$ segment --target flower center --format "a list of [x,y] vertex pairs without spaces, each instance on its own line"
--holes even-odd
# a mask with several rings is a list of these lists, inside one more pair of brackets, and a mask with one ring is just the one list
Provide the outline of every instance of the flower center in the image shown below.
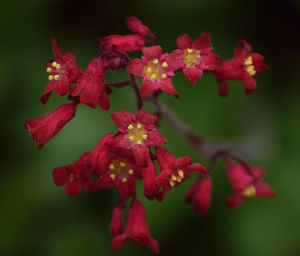
[[254,76],[256,73],[254,66],[252,65],[253,63],[252,57],[250,56],[245,60],[244,64],[247,72],[252,76]]
[[62,76],[64,72],[61,68],[61,65],[59,64],[55,61],[54,60],[51,64],[51,67],[47,67],[47,73],[49,73],[48,79],[50,80],[50,81],[54,79],[55,80],[59,80],[61,76]]
[[69,176],[69,181],[74,181],[72,180],[76,179],[80,178],[80,174],[78,173],[70,173]]
[[128,174],[130,175],[134,174],[134,172],[132,168],[131,170],[131,166],[127,160],[123,158],[119,157],[111,161],[109,168],[111,175],[110,173],[110,178],[114,180],[118,175],[118,179],[119,177],[123,183],[127,182],[128,180]]
[[181,183],[184,176],[184,174],[183,170],[178,170],[177,172],[177,176],[176,173],[172,174],[169,180],[169,183],[171,187],[173,187],[177,184]]
[[136,144],[141,144],[143,140],[147,139],[147,132],[145,128],[142,124],[138,123],[133,123],[128,126],[128,131],[129,139],[132,141],[138,143]]
[[149,78],[154,80],[164,78],[168,77],[167,76],[162,69],[168,67],[168,63],[166,62],[160,63],[158,59],[153,59],[155,60],[150,61],[145,65],[143,73]]
[[256,194],[256,188],[252,185],[248,186],[245,190],[242,191],[241,195],[245,197],[254,197]]
[[185,63],[187,67],[195,66],[199,61],[201,57],[200,55],[200,51],[198,50],[187,48],[189,49],[185,49],[183,55],[182,55],[184,63]]

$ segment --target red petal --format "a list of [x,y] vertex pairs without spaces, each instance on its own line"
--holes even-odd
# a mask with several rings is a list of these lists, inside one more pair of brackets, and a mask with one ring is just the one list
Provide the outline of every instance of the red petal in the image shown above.
[[188,203],[192,203],[194,200],[196,194],[198,190],[199,182],[201,181],[198,181],[192,185],[189,189],[186,194],[186,200]]
[[255,62],[263,62],[264,61],[264,57],[260,54],[256,53],[252,53],[250,56],[252,57],[252,61]]
[[50,96],[56,85],[57,81],[55,80],[50,80],[48,84],[40,99],[43,104],[44,104],[48,101]]
[[244,83],[244,85],[246,89],[253,90],[256,86],[256,82],[254,78],[247,72],[246,73],[243,81]]
[[201,57],[201,61],[200,63],[202,67],[206,67],[205,68],[201,68],[203,69],[211,71],[217,70],[216,69],[220,66],[221,62],[221,58],[217,55],[213,53],[210,53]]
[[212,183],[210,179],[208,178],[207,178],[199,181],[199,185],[198,190],[195,196],[195,206],[198,211],[202,214],[206,214],[209,209],[211,201],[211,195]]
[[156,90],[156,88],[155,84],[152,80],[145,78],[144,78],[141,88],[141,95],[142,99],[145,99],[147,95]]
[[164,61],[166,61],[168,63],[168,67],[162,69],[167,73],[169,72],[173,72],[175,71],[179,68],[177,64],[176,59],[175,59],[170,55],[172,54],[167,54]]
[[228,197],[227,200],[227,206],[230,208],[234,208],[238,206],[243,203],[243,202],[247,200],[247,198],[245,197],[243,197],[239,195],[235,195],[234,197]]
[[148,159],[149,151],[148,146],[136,144],[136,145],[133,146],[133,152],[135,156],[137,165],[141,167],[146,167],[148,163]]
[[69,177],[70,171],[70,166],[62,166],[64,167],[59,167],[54,169],[53,171],[53,175],[54,183],[58,186],[63,186],[67,181]]
[[206,33],[202,33],[201,36],[194,41],[193,44],[196,49],[203,50],[207,48],[211,47],[211,43],[210,36]]
[[113,180],[110,178],[108,174],[104,174],[106,175],[99,176],[99,177],[96,183],[95,188],[95,189],[99,189],[99,190],[111,188],[114,184]]
[[142,60],[137,58],[132,60],[131,60],[128,65],[128,73],[138,76],[142,77],[143,76],[144,64]]
[[149,28],[144,25],[140,20],[135,17],[131,16],[126,18],[126,23],[129,29],[145,37],[149,35],[150,33],[150,32]]
[[52,38],[52,43],[55,59],[60,63],[62,63],[62,56],[59,45],[58,44],[56,40],[54,39],[56,38]]
[[74,196],[78,194],[80,191],[82,187],[82,182],[81,184],[80,180],[76,179],[75,180],[70,182],[66,183],[65,188],[66,193],[70,196]]
[[201,78],[203,74],[203,71],[201,69],[195,68],[185,68],[184,67],[183,72],[188,79],[190,83],[190,85],[192,85],[199,81]]
[[252,47],[244,40],[240,40],[239,43],[243,48],[243,52],[244,58],[250,55],[251,51],[252,51]]
[[66,94],[69,90],[69,81],[67,77],[67,76],[64,75],[60,80],[58,80],[54,88],[55,93],[58,95],[62,96]]
[[120,149],[126,150],[130,150],[131,148],[132,143],[131,142],[129,139],[127,134],[121,134],[117,136],[114,141],[112,145],[112,146],[117,148]]
[[176,42],[178,47],[183,50],[188,48],[192,48],[192,42],[189,36],[190,35],[185,34],[183,35],[178,38],[177,38]]
[[156,178],[156,182],[157,186],[161,187],[162,186],[167,182],[168,182],[171,174],[172,174],[173,170],[174,169],[169,170],[171,169],[162,169],[161,167],[161,172],[159,174]]
[[152,130],[147,132],[147,140],[151,141],[153,143],[150,145],[155,146],[159,146],[165,144],[167,142],[163,137],[158,129],[154,127]]
[[187,156],[180,158],[176,159],[176,168],[179,168],[184,166],[191,165],[192,163],[192,159],[188,156]]
[[110,101],[106,93],[106,90],[103,90],[101,95],[99,95],[99,106],[104,110],[108,110],[110,106]]
[[124,245],[128,238],[127,234],[122,234],[117,236],[112,240],[111,245],[111,249],[114,251],[118,250]]
[[121,234],[123,230],[123,226],[122,211],[122,207],[119,205],[118,205],[113,209],[112,216],[112,217],[110,225],[110,232],[115,236]]
[[153,46],[149,47],[146,47],[142,48],[143,55],[148,59],[146,60],[153,60],[151,59],[159,58],[162,54],[162,50],[161,46]]
[[114,112],[110,114],[111,117],[117,126],[117,127],[127,131],[128,126],[134,121],[132,119],[133,115],[133,114],[127,111],[121,111],[119,112]]
[[134,197],[135,195],[135,179],[130,177],[126,183],[122,183],[122,182],[117,186],[120,196],[123,201],[125,201],[131,197]]
[[148,167],[143,169],[144,176],[143,183],[144,193],[145,197],[149,199],[149,200],[153,200],[156,196],[158,189],[158,187],[155,182],[156,174],[155,166],[151,160],[149,158],[148,161]]
[[229,93],[229,87],[226,81],[222,79],[218,79],[218,83],[219,85],[218,90],[219,96],[224,97],[226,97]]
[[256,72],[256,75],[263,71],[270,69],[271,68],[267,65],[263,63],[254,63],[254,68]]
[[148,112],[144,110],[139,110],[137,113],[136,117],[139,122],[146,126],[150,124],[154,124],[155,120],[156,122],[157,116],[153,115]]
[[156,147],[156,155],[159,166],[161,170],[165,170],[166,169],[170,170],[174,170],[176,163],[176,158],[166,149],[162,147]]
[[231,60],[224,61],[218,69],[218,73],[220,73],[223,78],[223,79],[230,80],[240,80],[242,81],[244,79],[245,75],[246,72],[242,63],[235,59],[231,59]]
[[164,79],[162,79],[160,80],[160,84],[161,90],[162,90],[169,94],[178,96],[178,94],[176,90],[175,90],[173,86],[172,79],[168,77]]
[[255,185],[256,191],[256,195],[254,196],[259,197],[274,197],[276,194],[272,188],[266,183],[262,182],[257,182]]
[[189,165],[185,167],[183,167],[184,172],[189,173],[193,172],[197,172],[207,174],[207,171],[205,167],[198,163],[194,163],[194,164]]

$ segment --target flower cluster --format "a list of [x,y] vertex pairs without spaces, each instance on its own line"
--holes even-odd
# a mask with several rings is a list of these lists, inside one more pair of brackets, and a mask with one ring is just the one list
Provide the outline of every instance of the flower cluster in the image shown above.
[[[208,211],[211,201],[212,180],[210,176],[212,169],[207,170],[201,163],[194,163],[189,156],[177,158],[161,145],[168,143],[157,127],[163,114],[157,103],[162,92],[178,97],[178,93],[174,87],[172,80],[176,73],[182,71],[191,85],[196,84],[204,74],[209,72],[216,76],[219,83],[219,93],[222,97],[228,94],[227,80],[242,80],[248,93],[252,93],[256,85],[254,78],[262,71],[268,68],[263,62],[263,57],[256,53],[251,53],[251,46],[243,39],[235,49],[235,58],[224,61],[212,51],[211,38],[206,32],[192,42],[188,35],[182,35],[177,40],[177,49],[169,53],[164,52],[157,39],[141,21],[134,17],[130,17],[125,21],[133,34],[125,35],[111,35],[99,38],[99,55],[90,62],[85,71],[77,67],[73,53],[67,53],[63,55],[55,39],[52,40],[55,60],[45,63],[49,82],[41,97],[41,102],[45,104],[53,92],[60,96],[67,95],[70,102],[62,105],[51,113],[32,120],[26,120],[25,128],[37,143],[39,149],[58,133],[64,126],[74,118],[78,104],[84,104],[93,108],[99,107],[107,111],[110,107],[110,100],[108,96],[112,93],[112,88],[131,86],[136,94],[138,110],[136,114],[123,110],[109,114],[117,127],[116,132],[105,134],[93,150],[83,153],[74,163],[53,169],[54,183],[58,186],[64,186],[68,196],[75,196],[82,190],[90,192],[114,187],[119,191],[120,199],[113,211],[110,230],[114,237],[111,244],[112,251],[120,249],[127,240],[147,246],[155,253],[159,254],[159,243],[152,238],[147,223],[144,205],[137,199],[136,182],[140,180],[143,184],[143,195],[150,200],[163,201],[169,191],[179,186],[194,173],[198,173],[198,180],[189,190],[186,195],[187,202],[193,203],[198,211],[203,214]],[[274,196],[274,192],[263,180],[264,172],[261,168],[249,165],[245,161],[227,152],[217,156],[227,163],[227,173],[235,195],[227,198],[228,207],[236,207],[250,197]],[[110,83],[105,82],[107,69],[118,70],[126,67],[129,75],[129,80]],[[155,116],[142,108],[144,101],[148,101],[156,107],[157,112]],[[123,212],[129,200],[131,200],[127,216],[126,228],[123,225]],[[139,58],[132,59],[126,54],[140,50],[143,55]],[[141,77],[143,81],[139,88],[135,76]],[[216,157],[211,157],[211,162],[216,161]]]

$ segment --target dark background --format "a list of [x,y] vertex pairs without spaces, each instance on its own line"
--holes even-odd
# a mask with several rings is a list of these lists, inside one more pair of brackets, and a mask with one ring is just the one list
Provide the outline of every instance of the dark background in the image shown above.
[[[299,75],[300,61],[299,18],[300,2],[295,0],[254,0],[250,1],[228,0],[191,0],[73,1],[49,0],[39,1],[29,0],[25,1],[2,1],[0,5],[1,50],[0,65],[1,136],[0,219],[0,255],[36,256],[89,255],[153,255],[149,249],[129,242],[118,252],[110,252],[109,245],[112,238],[108,230],[111,212],[118,199],[117,191],[113,190],[90,193],[82,193],[72,199],[66,195],[63,188],[58,188],[53,184],[51,172],[53,168],[74,162],[83,152],[93,149],[101,137],[108,132],[115,132],[116,128],[107,113],[125,109],[135,112],[135,97],[129,88],[117,90],[110,96],[112,108],[107,112],[80,105],[75,119],[39,152],[24,127],[26,118],[32,119],[50,112],[67,100],[54,95],[45,106],[40,103],[39,98],[47,83],[45,62],[53,58],[50,38],[55,36],[64,52],[74,52],[79,66],[84,69],[97,54],[97,37],[115,33],[126,34],[125,17],[131,15],[139,17],[157,36],[164,49],[169,52],[176,47],[175,39],[186,32],[194,39],[205,31],[211,35],[215,52],[225,59],[233,57],[233,49],[239,39],[244,38],[253,46],[254,50],[263,54],[271,69],[259,76],[257,91],[251,96],[245,96],[241,82],[232,82],[230,96],[225,99],[218,97],[216,80],[210,75],[206,75],[198,84],[190,88],[185,77],[179,73],[174,80],[175,86],[181,96],[179,101],[168,95],[161,97],[182,119],[210,140],[225,145],[229,145],[250,162],[264,167],[267,174],[266,179],[279,194],[273,199],[250,200],[236,210],[228,210],[225,204],[226,198],[231,192],[222,163],[218,165],[213,175],[214,185],[212,207],[206,216],[199,216],[192,206],[185,204],[184,193],[196,177],[192,178],[177,189],[170,192],[163,203],[145,201],[151,234],[161,243],[161,255],[194,255],[267,256],[289,256],[300,255],[300,202],[299,198],[300,178],[299,162],[300,126]],[[199,156],[164,121],[161,130],[169,142],[167,146],[176,156],[191,155],[195,161],[208,164]],[[111,72],[107,78],[111,81],[127,78],[125,72]]]

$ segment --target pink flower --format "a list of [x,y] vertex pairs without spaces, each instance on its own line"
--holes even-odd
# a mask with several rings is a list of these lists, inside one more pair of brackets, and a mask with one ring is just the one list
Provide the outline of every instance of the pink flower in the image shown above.
[[149,146],[159,146],[167,142],[162,136],[158,129],[154,125],[155,120],[156,122],[157,117],[151,114],[144,110],[139,110],[136,115],[129,113],[131,112],[125,111],[115,112],[110,115],[118,128],[120,133],[115,139],[113,146],[119,149],[127,151],[132,150],[136,160],[137,165],[142,167],[146,167],[148,163]]
[[39,149],[43,147],[45,143],[49,141],[53,137],[75,116],[76,108],[77,103],[71,103],[69,104],[65,104],[59,107],[54,111],[44,116],[31,120],[26,120],[25,128],[31,135],[33,140],[35,140],[39,144],[38,147]]
[[186,195],[186,199],[188,203],[194,203],[194,205],[197,211],[202,214],[206,214],[209,209],[211,202],[211,195],[212,183],[210,177],[204,178],[201,177],[196,183],[191,186]]
[[120,249],[124,245],[127,240],[131,240],[135,243],[143,245],[147,245],[154,253],[159,254],[159,245],[157,241],[152,238],[146,221],[146,216],[144,207],[141,202],[136,199],[133,199],[128,212],[127,220],[127,224],[126,228],[124,232],[114,237],[111,244],[111,248],[115,251]]
[[220,65],[221,61],[219,56],[211,52],[212,49],[211,44],[210,36],[206,33],[202,33],[202,35],[193,42],[187,34],[183,35],[177,39],[177,45],[179,49],[173,51],[172,55],[176,61],[179,67],[183,69],[183,72],[188,79],[191,85],[192,85],[199,81],[203,75],[203,71],[214,71]]
[[263,63],[264,57],[257,53],[252,53],[252,48],[245,40],[241,40],[235,48],[235,58],[223,62],[216,72],[216,76],[222,79],[229,80],[238,80],[243,81],[247,94],[251,94],[256,86],[256,82],[254,78],[261,72],[269,68],[270,67]]
[[143,55],[142,59],[134,59],[129,62],[128,69],[128,73],[138,76],[143,77],[143,82],[141,88],[141,97],[144,99],[147,95],[156,90],[160,89],[165,92],[172,95],[179,95],[174,88],[171,77],[174,76],[174,71],[178,68],[176,64],[172,58],[167,54],[162,54],[162,50],[161,46],[153,46],[149,47],[142,48]]
[[78,194],[83,187],[84,189],[88,191],[92,189],[93,185],[92,181],[90,177],[91,173],[89,171],[88,173],[86,158],[87,160],[88,153],[85,153],[74,163],[70,165],[65,166],[56,168],[53,170],[53,176],[54,182],[57,186],[61,186],[65,185],[65,189],[67,194],[70,196],[74,196]]
[[158,163],[161,170],[160,174],[156,178],[156,184],[160,187],[162,187],[162,191],[158,194],[157,199],[162,202],[166,194],[172,187],[176,187],[189,178],[189,174],[193,172],[207,173],[207,170],[201,164],[197,163],[192,164],[192,159],[188,156],[176,159],[171,153],[169,153],[167,149],[160,147],[156,147],[156,154]]
[[103,110],[109,109],[110,103],[107,94],[105,86],[105,78],[106,72],[104,60],[100,58],[96,58],[88,65],[87,69],[82,76],[75,86],[70,90],[70,95],[75,96],[79,95],[81,92],[80,98],[80,102],[94,108],[96,108],[98,104]]
[[48,100],[53,90],[57,94],[61,96],[66,94],[69,90],[69,83],[75,83],[79,78],[82,74],[82,70],[77,67],[73,53],[67,53],[62,56],[59,46],[53,37],[52,41],[55,58],[55,61],[51,61],[46,64],[49,82],[46,88],[41,97],[41,101],[45,104]]
[[135,17],[131,16],[126,18],[126,23],[129,29],[135,32],[144,37],[146,37],[150,35],[150,31],[148,27],[146,26],[138,19]]
[[245,201],[249,198],[254,197],[274,197],[275,193],[267,183],[261,182],[264,177],[264,171],[260,167],[250,166],[250,173],[247,172],[244,167],[239,164],[235,162],[229,162],[227,165],[227,174],[234,191],[234,197],[227,197],[227,203],[228,207],[233,208],[239,205]]

